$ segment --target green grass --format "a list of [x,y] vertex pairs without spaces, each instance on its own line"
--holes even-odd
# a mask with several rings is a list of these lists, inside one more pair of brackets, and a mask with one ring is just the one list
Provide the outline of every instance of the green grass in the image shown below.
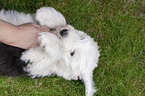
[[[83,30],[95,39],[100,47],[101,51],[101,55],[98,66],[94,71],[94,81],[96,86],[98,90],[95,94],[95,96],[145,96],[145,1],[143,0],[0,0],[0,6],[9,9],[14,9],[18,11],[28,12],[33,13],[39,8],[43,6],[51,6],[61,12],[65,17],[68,23],[75,27],[77,29]],[[69,81],[57,76],[51,76],[43,78],[37,78],[33,79],[28,77],[4,77],[0,76],[0,96],[16,96],[21,95],[26,96],[33,96],[37,95],[44,96],[84,96],[85,90],[85,86],[79,81]]]

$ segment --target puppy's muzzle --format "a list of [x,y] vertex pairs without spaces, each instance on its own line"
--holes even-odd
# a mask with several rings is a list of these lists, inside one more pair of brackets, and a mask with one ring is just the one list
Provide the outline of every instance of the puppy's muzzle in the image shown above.
[[57,30],[59,29],[50,28],[50,32],[53,34],[54,34],[59,38],[65,38],[68,34],[68,30],[67,29]]

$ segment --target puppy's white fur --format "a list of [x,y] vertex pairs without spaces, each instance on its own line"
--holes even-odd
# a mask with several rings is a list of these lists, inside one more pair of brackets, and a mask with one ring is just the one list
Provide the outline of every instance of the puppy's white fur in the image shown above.
[[42,8],[37,10],[36,15],[36,20],[39,21],[40,25],[45,26],[49,26],[50,28],[54,28],[59,26],[63,26],[66,25],[66,21],[62,14],[54,9],[54,8],[51,7],[47,8],[49,7],[44,7]]
[[0,9],[0,19],[1,19],[10,23],[15,24],[13,25],[18,25],[31,22],[36,23],[37,23],[36,19],[35,18],[35,14],[26,14],[22,12],[18,12],[14,10],[9,10],[5,11],[3,8],[1,11]]
[[[46,76],[53,74],[58,74],[56,75],[61,76],[68,80],[72,80],[70,79],[76,80],[79,78],[83,80],[85,85],[85,87],[86,93],[85,91],[86,96],[92,96],[96,90],[95,91],[93,80],[93,71],[95,67],[97,67],[98,60],[100,55],[99,52],[97,44],[92,38],[83,32],[75,29],[70,25],[66,25],[66,21],[62,14],[51,7],[43,7],[39,9],[38,9],[36,13],[36,18],[34,18],[34,14],[27,14],[21,13],[14,11],[10,11],[4,12],[4,10],[0,11],[0,19],[2,19],[9,22],[14,24],[17,25],[25,23],[32,22],[36,23],[38,21],[40,25],[45,26],[56,29],[50,33],[48,32],[43,32],[39,34],[38,39],[40,46],[35,48],[32,48],[26,51],[22,54],[21,59],[22,60],[26,62],[29,61],[30,63],[23,69],[29,73],[29,76],[35,77]],[[66,37],[62,37],[59,32],[64,29],[68,29],[68,34]],[[72,53],[73,51],[73,55],[71,55]]]

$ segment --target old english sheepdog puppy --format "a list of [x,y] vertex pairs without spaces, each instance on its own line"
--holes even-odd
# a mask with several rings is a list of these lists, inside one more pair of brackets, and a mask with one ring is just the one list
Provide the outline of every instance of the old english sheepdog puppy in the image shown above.
[[41,25],[42,26],[46,26],[52,28],[51,32],[41,32],[38,37],[38,40],[40,44],[40,46],[26,50],[0,43],[0,75],[2,76],[6,75],[7,76],[29,76],[33,78],[36,77],[41,77],[48,76],[52,74],[55,74],[64,78],[68,80],[76,80],[80,79],[84,82],[85,86],[85,92],[86,96],[92,96],[96,90],[95,89],[93,81],[93,71],[95,67],[97,67],[98,60],[100,55],[99,52],[99,48],[94,40],[84,32],[74,29],[71,25],[67,25],[65,19],[62,14],[51,7],[43,7],[39,9],[38,9],[36,13],[37,14],[26,14],[22,13],[12,10],[3,10],[5,9],[0,10],[0,19],[11,23],[17,25],[30,22],[36,23]]

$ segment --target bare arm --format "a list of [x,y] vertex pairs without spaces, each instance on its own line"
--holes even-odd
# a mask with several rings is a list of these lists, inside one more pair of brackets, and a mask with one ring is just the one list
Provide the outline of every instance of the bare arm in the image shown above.
[[17,27],[9,23],[2,20],[0,20],[0,42],[7,43],[5,44],[10,44],[14,42],[16,38],[13,37],[15,33],[16,35],[17,33]]
[[27,49],[34,47],[36,47],[38,44],[37,37],[39,32],[48,32],[51,30],[48,28],[42,28],[38,25],[31,23],[29,23],[17,26],[14,25],[9,23],[2,20],[0,20],[0,42],[2,42],[6,44],[22,48]]

